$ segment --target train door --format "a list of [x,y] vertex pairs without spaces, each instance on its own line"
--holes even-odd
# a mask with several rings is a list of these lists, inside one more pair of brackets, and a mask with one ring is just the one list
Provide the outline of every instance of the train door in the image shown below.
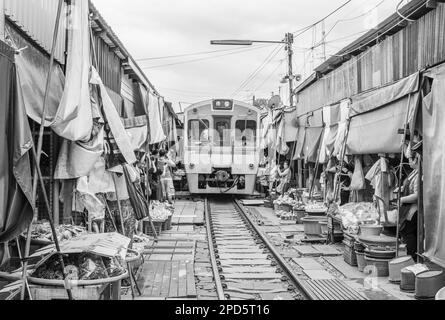
[[[258,163],[257,146],[257,122],[254,120],[246,120],[238,119],[235,123],[235,135],[233,169],[233,174],[245,174],[249,172],[256,169]],[[254,167],[253,169],[251,166],[252,164]]]
[[231,167],[232,163],[232,148],[233,144],[232,137],[232,131],[231,116],[214,116],[214,128],[213,145],[211,159],[212,164],[214,168],[226,168]]

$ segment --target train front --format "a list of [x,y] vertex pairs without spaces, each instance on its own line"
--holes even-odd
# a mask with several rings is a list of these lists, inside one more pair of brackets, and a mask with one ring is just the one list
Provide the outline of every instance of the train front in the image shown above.
[[195,194],[228,194],[249,195],[254,193],[259,163],[259,134],[260,115],[258,109],[242,102],[231,100],[212,100],[192,105],[185,110],[184,159],[190,193]]

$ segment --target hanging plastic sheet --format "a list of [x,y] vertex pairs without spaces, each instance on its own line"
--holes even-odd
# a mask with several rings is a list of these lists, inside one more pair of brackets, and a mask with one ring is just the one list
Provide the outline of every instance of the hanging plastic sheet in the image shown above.
[[[5,243],[15,238],[25,230],[33,218],[32,195],[32,181],[29,152],[33,145],[32,135],[30,130],[21,92],[13,62],[13,53],[4,47],[0,41],[0,127],[2,131],[0,138],[0,187],[0,244]],[[0,261],[3,257],[2,248],[0,248]]]
[[393,84],[361,94],[353,98],[353,102],[351,106],[350,115],[352,117],[368,112],[398,100],[410,94],[418,91],[420,74],[418,72],[414,74],[398,81]]
[[323,117],[325,129],[322,136],[320,146],[320,152],[319,163],[323,164],[327,163],[333,151],[333,147],[335,142],[338,130],[339,114],[340,108],[338,104],[337,106],[330,106],[323,108]]
[[163,131],[162,126],[160,115],[160,102],[159,98],[150,92],[147,93],[145,100],[146,112],[149,118],[150,136],[149,144],[153,144],[160,143],[166,139],[166,136]]
[[342,149],[344,145],[348,128],[349,115],[350,107],[350,100],[346,100],[340,103],[340,121],[338,125],[338,130],[336,138],[334,145],[334,148],[332,156],[334,156],[338,157],[341,155]]
[[90,74],[90,39],[89,16],[89,2],[81,0],[73,0],[70,7],[71,11],[71,23],[68,28],[70,41],[68,46],[66,78],[64,92],[56,115],[54,121],[51,126],[54,132],[65,139],[72,141],[89,141],[93,127],[93,118],[90,100],[90,88],[89,84]]
[[303,148],[304,158],[306,162],[311,162],[315,163],[317,160],[320,144],[321,139],[323,131],[323,127],[307,127],[306,130],[305,142]]
[[295,152],[293,156],[293,160],[299,160],[304,158],[303,150],[305,142],[306,132],[306,128],[304,127],[299,127],[298,131],[297,146],[296,144]]
[[289,148],[285,140],[285,124],[284,117],[282,117],[281,120],[278,125],[277,135],[276,144],[276,149],[279,154],[284,155],[288,154],[289,152]]
[[104,115],[113,135],[113,137],[121,153],[127,164],[132,164],[137,161],[131,142],[130,138],[125,129],[121,119],[111,99],[108,94],[106,89],[100,77],[95,68],[92,68],[91,77],[91,83],[99,86]]
[[289,111],[285,111],[284,116],[286,129],[284,135],[285,133],[285,141],[288,142],[295,142],[297,138],[298,134],[298,129],[297,122],[298,124],[297,118],[298,114],[296,108],[295,110]]
[[425,233],[425,255],[435,263],[445,268],[445,179],[443,174],[445,171],[445,159],[444,155],[445,145],[445,107],[445,65],[442,65],[427,72],[427,76],[434,79],[432,90],[429,97],[426,97],[422,112],[423,122],[423,137],[424,141],[423,164],[423,185]]
[[398,134],[398,130],[404,127],[407,116],[407,112],[414,107],[418,100],[418,93],[414,93],[411,97],[408,96],[379,109],[351,118],[350,129],[347,145],[347,154],[367,154],[390,153],[401,153],[402,136]]

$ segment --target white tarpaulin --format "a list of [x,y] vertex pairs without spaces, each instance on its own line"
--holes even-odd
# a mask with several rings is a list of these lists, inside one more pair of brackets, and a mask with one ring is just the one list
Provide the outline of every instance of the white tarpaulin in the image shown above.
[[338,125],[338,130],[336,138],[334,145],[333,156],[335,156],[339,157],[341,154],[343,146],[345,142],[347,131],[348,122],[349,116],[350,104],[350,100],[345,100],[340,103],[340,121]]
[[149,91],[145,99],[146,112],[149,118],[150,136],[149,138],[150,144],[154,144],[162,142],[166,139],[166,135],[163,131],[160,114],[160,99]]
[[123,156],[127,164],[132,164],[137,161],[132,145],[130,137],[126,131],[122,121],[118,113],[116,108],[111,99],[100,77],[95,68],[92,69],[91,83],[98,85],[100,89],[100,93],[103,106],[103,110],[106,121],[109,126],[117,145]]
[[445,159],[444,155],[445,143],[445,64],[430,71],[427,75],[434,79],[431,93],[424,100],[423,113],[423,135],[424,141],[423,164],[423,180],[424,190],[423,194],[425,230],[425,255],[435,263],[445,268],[445,179],[443,174],[445,171]]
[[51,127],[55,133],[64,138],[71,141],[87,141],[90,139],[93,126],[93,118],[90,97],[89,79],[90,75],[90,45],[89,12],[89,2],[81,0],[73,0],[71,3],[71,23],[68,28],[70,40],[68,48],[66,77],[63,95],[58,109]]
[[384,107],[352,118],[350,125],[350,131],[348,136],[347,149],[347,154],[352,154],[356,155],[363,154],[394,153],[400,153],[402,144],[402,135],[398,135],[398,130],[403,128],[407,117],[407,112],[413,108],[418,99],[418,93],[405,97]]

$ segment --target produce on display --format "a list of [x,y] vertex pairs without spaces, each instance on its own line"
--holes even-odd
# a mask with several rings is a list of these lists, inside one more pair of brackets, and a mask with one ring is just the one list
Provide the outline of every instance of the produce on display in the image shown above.
[[341,216],[343,226],[349,233],[354,234],[358,234],[359,230],[359,226],[362,224],[377,224],[379,221],[379,214],[373,203],[362,202],[360,203],[349,203],[339,208],[337,215]]
[[150,209],[150,215],[152,219],[157,220],[166,220],[171,216],[173,215],[174,211],[174,206],[166,203],[162,203],[157,201],[153,201],[151,204]]
[[[33,240],[48,241],[53,242],[53,237],[50,224],[49,222],[44,221],[42,222],[36,223],[32,225],[32,230],[31,237]],[[57,237],[59,241],[69,240],[82,234],[86,233],[86,229],[82,227],[70,225],[61,225],[56,228]]]
[[[88,253],[82,253],[80,254],[74,254],[64,255],[64,263],[70,280],[92,280],[105,279],[119,276],[125,273],[126,269],[122,266],[119,257],[112,258],[104,257]],[[51,280],[63,280],[63,275],[61,270],[59,258],[57,254],[53,254],[36,269],[32,276],[36,278]]]
[[317,202],[315,203],[311,203],[306,205],[306,212],[311,213],[326,213],[327,211],[327,207],[322,203]]

